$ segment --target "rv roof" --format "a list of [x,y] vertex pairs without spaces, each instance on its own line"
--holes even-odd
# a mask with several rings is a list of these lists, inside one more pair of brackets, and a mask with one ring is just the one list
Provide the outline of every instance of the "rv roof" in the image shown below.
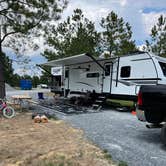
[[[92,61],[92,59],[84,53],[84,54],[77,55],[69,57],[59,59],[47,62],[47,63],[42,64],[42,65],[47,66],[53,66],[51,67],[58,66],[66,66],[75,64],[80,63],[84,63]],[[96,60],[99,60],[104,58],[96,58]]]

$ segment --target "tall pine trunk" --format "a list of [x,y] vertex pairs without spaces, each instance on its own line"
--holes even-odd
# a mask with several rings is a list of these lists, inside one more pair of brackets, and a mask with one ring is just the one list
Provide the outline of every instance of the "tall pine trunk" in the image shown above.
[[2,51],[2,45],[1,44],[3,43],[0,42],[0,98],[4,98],[5,96],[5,87],[4,72],[4,67],[2,57],[3,52]]

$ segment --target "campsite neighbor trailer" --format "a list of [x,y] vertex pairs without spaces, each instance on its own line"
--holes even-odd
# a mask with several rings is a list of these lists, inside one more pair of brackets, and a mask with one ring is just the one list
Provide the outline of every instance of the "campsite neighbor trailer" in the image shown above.
[[106,97],[119,99],[136,100],[139,89],[141,85],[147,85],[166,84],[166,59],[147,52],[138,52],[133,54],[119,57],[108,58],[106,59],[100,57],[96,58],[92,57],[90,54],[85,54],[77,55],[56,60],[51,61],[44,64],[43,65],[54,67],[61,67],[62,69],[61,75],[59,81],[62,82],[57,84],[62,87],[57,90],[62,89],[66,94],[66,92],[78,94],[82,93],[86,93],[87,91],[94,92],[94,91],[98,94],[106,95]]

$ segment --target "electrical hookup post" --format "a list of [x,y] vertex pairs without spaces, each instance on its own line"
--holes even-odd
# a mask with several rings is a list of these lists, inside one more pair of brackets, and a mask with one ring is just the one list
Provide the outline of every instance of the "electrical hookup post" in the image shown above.
[[5,98],[5,93],[6,95],[5,90],[5,86],[4,73],[4,67],[2,61],[2,52],[0,52],[0,97],[1,99]]

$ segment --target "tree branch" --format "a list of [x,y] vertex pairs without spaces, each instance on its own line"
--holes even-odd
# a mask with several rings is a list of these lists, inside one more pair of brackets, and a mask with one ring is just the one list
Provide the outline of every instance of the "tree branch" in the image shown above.
[[14,21],[6,15],[1,13],[0,14],[0,15],[4,16],[6,19],[12,22]]
[[29,6],[30,7],[37,7],[31,3],[32,4],[25,2],[24,2],[20,0],[16,0],[18,3]]
[[6,8],[2,10],[0,10],[0,14],[3,13],[4,13],[10,9],[10,7],[9,7],[7,8]]
[[19,32],[14,31],[12,32],[10,32],[4,35],[0,41],[2,43],[5,39],[6,37],[12,34],[15,34]]

